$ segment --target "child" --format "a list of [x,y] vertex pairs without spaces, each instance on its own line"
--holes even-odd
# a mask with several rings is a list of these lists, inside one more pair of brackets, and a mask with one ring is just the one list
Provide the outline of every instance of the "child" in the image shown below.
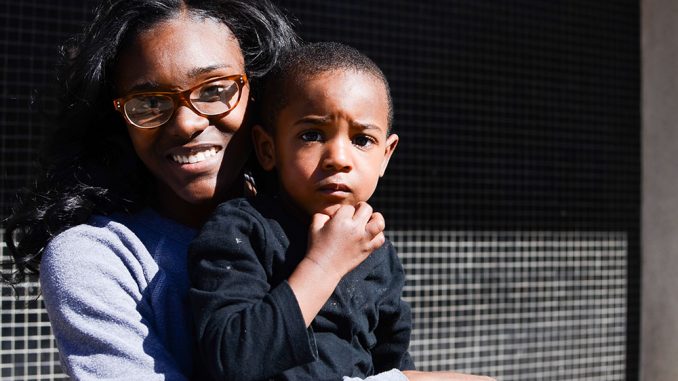
[[[411,328],[409,307],[401,298],[404,272],[391,243],[384,239],[384,218],[367,204],[398,142],[398,136],[390,133],[392,106],[388,84],[382,72],[371,60],[352,48],[336,43],[318,43],[304,46],[287,54],[266,81],[263,102],[264,125],[253,128],[253,144],[262,169],[276,172],[277,187],[271,196],[259,195],[252,199],[235,199],[221,205],[190,247],[191,295],[200,355],[213,377],[228,380],[340,380],[342,376],[364,377],[393,369],[414,369],[408,350]],[[397,379],[407,379],[398,371],[393,371]]]

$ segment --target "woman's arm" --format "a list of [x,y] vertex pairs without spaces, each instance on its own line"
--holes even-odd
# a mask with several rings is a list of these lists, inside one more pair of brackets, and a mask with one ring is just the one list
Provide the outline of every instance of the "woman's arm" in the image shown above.
[[396,369],[393,369],[364,379],[356,378],[344,377],[342,381],[497,381],[493,378],[485,376],[478,376],[453,372],[448,372],[444,371],[436,372],[408,371],[404,371],[402,372]]
[[479,376],[446,371],[436,372],[407,371],[406,371],[403,372],[409,381],[496,381],[495,379],[487,376]]
[[152,309],[149,303],[148,286],[149,269],[142,266],[143,257],[153,261],[139,240],[123,242],[106,229],[82,225],[66,231],[53,239],[44,252],[41,267],[40,278],[43,297],[57,342],[64,370],[73,380],[97,380],[101,379],[122,380],[186,380],[188,369],[181,369],[179,364],[168,351],[155,329]]

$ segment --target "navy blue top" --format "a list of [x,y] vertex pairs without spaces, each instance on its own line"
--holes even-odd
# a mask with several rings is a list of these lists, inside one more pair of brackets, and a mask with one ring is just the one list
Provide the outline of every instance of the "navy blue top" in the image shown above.
[[93,216],[88,223],[72,227],[53,238],[44,250],[40,267],[41,290],[59,350],[62,368],[74,380],[103,380],[187,381],[192,372],[193,342],[187,296],[189,284],[186,262],[188,244],[195,236],[197,231],[162,217],[149,208],[130,215]]
[[341,380],[342,376],[365,377],[394,368],[403,370],[415,368],[408,350],[411,329],[410,308],[400,297],[405,278],[402,266],[391,243],[387,242],[342,279],[330,298],[307,329],[296,299],[286,280],[307,252],[308,225],[284,211],[279,200],[259,197],[252,199],[235,199],[222,204],[189,247],[190,299],[194,316],[201,360],[213,378],[227,380]]

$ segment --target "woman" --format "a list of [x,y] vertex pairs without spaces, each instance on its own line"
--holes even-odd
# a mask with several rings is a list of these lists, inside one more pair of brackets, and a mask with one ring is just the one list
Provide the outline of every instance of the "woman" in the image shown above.
[[[18,269],[17,282],[27,274],[39,272],[44,299],[66,372],[74,379],[122,379],[165,380],[203,379],[199,367],[193,367],[191,329],[185,302],[188,285],[186,266],[187,245],[201,224],[219,202],[243,193],[246,183],[241,172],[249,155],[248,120],[258,79],[267,72],[282,51],[297,44],[296,36],[285,19],[269,1],[227,0],[122,0],[102,2],[88,28],[63,49],[64,62],[60,78],[64,86],[58,128],[47,147],[43,161],[44,170],[31,192],[24,195],[15,214],[7,221],[6,242]],[[411,379],[427,374],[413,372]]]
[[[185,296],[188,286],[186,271],[186,247],[203,220],[219,202],[243,192],[241,171],[250,151],[246,119],[253,85],[275,61],[280,51],[296,43],[296,36],[285,19],[269,1],[212,0],[187,2],[172,0],[124,0],[102,3],[86,31],[64,47],[61,79],[64,89],[57,132],[47,148],[44,173],[7,224],[7,242],[21,275],[40,271],[42,291],[66,372],[75,379],[184,379],[192,373],[192,345]],[[156,96],[140,96],[139,92],[169,92],[196,88],[187,101]],[[222,97],[216,103],[205,97],[216,95]]]

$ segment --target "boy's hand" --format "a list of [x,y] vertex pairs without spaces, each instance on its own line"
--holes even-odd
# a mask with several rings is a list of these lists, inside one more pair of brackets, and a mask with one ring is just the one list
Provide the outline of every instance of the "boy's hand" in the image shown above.
[[373,211],[371,206],[364,202],[360,202],[355,207],[348,205],[341,205],[332,216],[317,213],[313,217],[310,229],[308,250],[306,258],[320,267],[328,274],[336,277],[337,281],[357,266],[386,241],[383,232],[386,222],[381,214]]
[[356,206],[342,205],[330,216],[323,214],[314,214],[309,231],[309,242],[307,254],[287,280],[296,297],[306,325],[308,327],[343,277],[362,262],[375,250],[385,243],[383,231],[385,227],[384,219],[380,213],[373,212],[371,207],[366,202],[360,202]]

